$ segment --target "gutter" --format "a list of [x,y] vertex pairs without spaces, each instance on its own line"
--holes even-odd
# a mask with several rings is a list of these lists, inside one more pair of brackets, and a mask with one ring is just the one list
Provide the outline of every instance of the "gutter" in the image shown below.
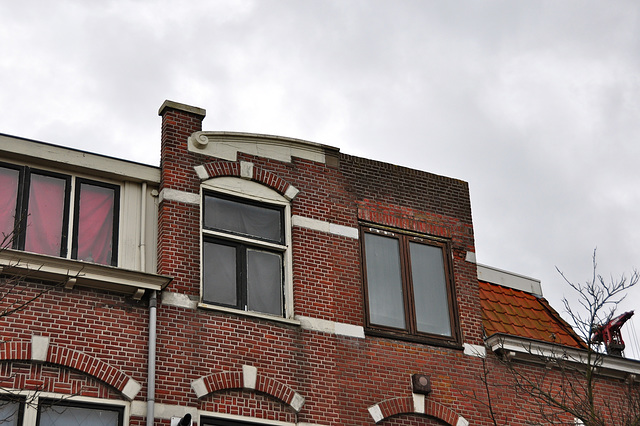
[[[505,334],[496,333],[485,339],[486,346],[493,352],[503,356],[506,360],[530,362],[541,364],[566,363],[587,366],[589,352],[585,349],[574,348]],[[591,358],[591,365],[600,375],[633,381],[640,377],[640,361],[631,359],[618,357],[592,351]]]

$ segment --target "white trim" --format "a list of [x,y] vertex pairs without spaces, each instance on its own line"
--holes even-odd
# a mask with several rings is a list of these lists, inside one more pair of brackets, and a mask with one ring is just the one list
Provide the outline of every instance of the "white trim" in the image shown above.
[[200,131],[192,134],[188,139],[188,151],[236,162],[238,152],[290,163],[293,157],[295,157],[326,164],[327,162],[326,152],[338,153],[339,149],[329,146],[303,140],[278,136],[233,132],[204,132]]
[[169,277],[116,267],[97,264],[75,260],[10,249],[0,250],[0,268],[7,273],[23,273],[32,278],[39,278],[56,282],[65,282],[70,279],[75,279],[74,285],[92,288],[105,289],[131,295],[139,294],[145,290],[154,290],[159,291],[166,287],[172,279]]
[[470,356],[472,356],[480,358],[486,358],[486,348],[485,346],[469,344],[467,343],[463,343],[464,350],[464,354]]
[[300,412],[305,402],[305,400],[299,393],[295,392],[290,404],[290,405],[296,412]]
[[375,423],[377,423],[384,419],[383,415],[380,408],[378,404],[375,405],[368,408],[368,410]]
[[467,251],[466,254],[465,261],[472,263],[477,263],[476,260],[476,253],[474,252]]
[[161,303],[165,305],[184,308],[191,309],[196,309],[198,306],[198,300],[192,300],[189,295],[167,291],[166,290],[161,292]]
[[208,390],[204,382],[203,378],[199,378],[199,379],[194,380],[191,382],[191,386],[193,390],[196,394],[198,398],[200,398],[208,394]]
[[254,390],[256,388],[257,378],[257,368],[253,366],[247,365],[242,365],[243,375],[243,388],[248,389]]
[[10,153],[12,158],[16,158],[20,161],[27,161],[36,164],[63,170],[74,170],[83,173],[87,173],[91,176],[109,177],[119,181],[127,180],[160,183],[160,167],[151,166],[120,159],[68,148],[47,143],[14,137],[7,135],[0,135],[0,156],[7,157],[4,153]]
[[129,421],[132,414],[131,405],[132,403],[128,401],[72,395],[52,392],[37,391],[14,389],[3,389],[0,394],[7,393],[14,395],[24,396],[29,403],[24,405],[23,426],[31,426],[36,424],[38,412],[39,399],[61,399],[76,403],[88,403],[123,408],[123,426],[129,426]]
[[34,361],[38,361],[43,362],[47,360],[47,356],[50,342],[49,337],[42,336],[32,335],[31,340],[31,359]]
[[359,239],[359,232],[358,228],[350,227],[310,218],[297,215],[292,215],[292,225],[309,229],[341,236],[355,239]]
[[195,205],[200,205],[200,195],[170,188],[164,188],[160,191],[159,198],[159,203],[165,200],[185,203]]
[[343,336],[359,338],[365,338],[364,328],[360,326],[337,322],[316,318],[300,316],[294,317],[299,321],[302,328],[305,329],[331,334],[343,335]]
[[463,417],[461,416],[460,415],[456,424],[456,426],[467,426],[469,425],[469,421],[468,421]]
[[[198,410],[193,407],[178,405],[160,403],[156,402],[154,405],[154,419],[170,419],[178,415],[181,419],[187,413],[191,414],[194,421],[198,415]],[[146,417],[147,413],[147,405],[145,401],[131,401],[131,416]]]
[[197,165],[199,166],[195,166],[194,169],[196,173],[200,180],[205,180],[209,178],[210,177],[204,166],[205,165]]
[[134,379],[130,378],[121,392],[123,396],[129,400],[133,400],[137,394],[138,394],[142,387],[142,385],[136,381]]
[[[550,359],[556,359],[571,363],[587,365],[587,351],[575,348],[551,344],[546,342],[534,341],[507,335],[494,334],[486,339],[486,343],[490,350],[494,352],[499,351],[512,355],[514,360],[520,359],[528,361],[539,362]],[[603,354],[595,354],[599,359],[596,360],[592,358],[592,364],[597,360],[597,369],[599,374],[626,379],[631,374],[636,375],[640,375],[640,361]]]
[[299,190],[292,185],[289,185],[287,189],[284,194],[284,197],[288,199],[288,200],[292,200],[296,197],[299,192]]
[[235,314],[243,316],[253,317],[258,318],[284,323],[292,325],[300,325],[300,323],[297,319],[289,318],[253,311],[246,311],[228,307],[199,302],[196,307],[200,308]]
[[250,162],[242,161],[240,163],[240,177],[244,179],[251,179],[253,178],[254,168],[254,164]]
[[537,296],[542,296],[542,289],[540,280],[496,268],[481,264],[477,264],[477,275],[479,280],[527,292]]
[[416,413],[425,414],[425,395],[423,394],[419,394],[413,393],[414,411]]

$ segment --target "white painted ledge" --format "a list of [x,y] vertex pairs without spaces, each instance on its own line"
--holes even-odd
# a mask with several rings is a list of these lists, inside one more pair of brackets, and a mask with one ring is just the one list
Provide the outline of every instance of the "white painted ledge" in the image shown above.
[[359,239],[359,232],[358,228],[350,227],[310,218],[297,215],[292,215],[292,225],[340,236],[356,239]]
[[159,203],[165,200],[185,203],[195,205],[200,205],[200,194],[183,191],[170,188],[164,188],[160,191],[159,198]]
[[300,323],[301,327],[309,330],[322,332],[330,334],[335,334],[350,337],[361,338],[365,338],[364,327],[315,318],[300,316],[296,316],[296,318]]

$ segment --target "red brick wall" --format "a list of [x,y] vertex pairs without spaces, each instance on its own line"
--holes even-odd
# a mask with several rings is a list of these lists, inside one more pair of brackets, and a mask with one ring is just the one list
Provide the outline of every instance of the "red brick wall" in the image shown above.
[[[460,349],[450,349],[368,336],[362,339],[304,330],[298,326],[202,309],[196,310],[161,305],[159,309],[158,403],[185,404],[203,409],[260,417],[270,415],[282,421],[293,421],[293,411],[270,396],[246,391],[221,391],[198,399],[190,388],[191,381],[216,373],[241,371],[243,364],[257,367],[260,372],[295,390],[305,397],[306,403],[297,417],[299,421],[330,425],[373,424],[367,408],[389,398],[411,396],[410,375],[416,372],[431,374],[434,384],[433,398],[468,418],[477,419],[476,410],[456,396],[455,382],[468,379],[481,365],[476,358],[464,356]],[[474,251],[473,232],[467,183],[456,180],[342,154],[338,168],[294,157],[290,163],[238,153],[238,161],[249,161],[259,170],[275,176],[300,190],[292,203],[292,214],[355,228],[363,220],[448,238],[452,243],[457,302],[459,306],[463,339],[467,343],[482,344],[475,264],[464,261],[467,251]],[[364,315],[359,240],[294,226],[292,232],[293,248],[294,306],[296,315],[364,326]],[[166,201],[161,204],[159,271],[175,277],[169,290],[194,296],[199,294],[198,242],[200,232],[198,207]],[[187,152],[187,136],[201,127],[189,113],[171,110],[163,117],[163,125],[185,123],[182,129],[173,128],[163,135],[163,187],[198,194],[200,185],[193,168],[206,163],[208,170],[227,170],[229,161],[203,157]]]
[[[491,425],[483,391],[483,361],[463,353],[462,347],[446,347],[369,335],[363,339],[309,330],[297,324],[216,311],[173,306],[160,302],[158,313],[156,402],[170,406],[282,421],[336,426],[375,424],[368,408],[377,404],[388,417],[380,425],[401,426],[454,424],[461,415],[473,425]],[[237,163],[188,152],[187,138],[202,127],[202,115],[167,107],[162,116],[162,179],[160,189],[199,195],[201,185],[193,166],[205,165],[210,173],[237,175],[239,161],[253,162],[256,172],[254,178],[282,193],[290,184],[300,191],[291,204],[292,214],[357,229],[360,223],[382,225],[444,238],[449,240],[462,343],[483,345],[476,266],[465,260],[467,252],[475,252],[468,185],[461,181],[349,155],[339,155],[337,165],[332,166],[294,157],[290,163],[239,153]],[[137,302],[121,295],[80,288],[68,290],[33,281],[21,287],[27,297],[51,288],[22,311],[0,319],[2,345],[20,347],[22,356],[7,355],[0,347],[0,387],[31,388],[105,398],[121,398],[115,379],[86,372],[71,360],[58,363],[30,363],[29,346],[33,335],[49,337],[51,345],[100,361],[118,377],[126,376],[144,385],[135,400],[142,401],[146,398],[148,314],[147,300]],[[364,327],[365,315],[359,239],[293,226],[292,233],[294,312],[298,316]],[[200,206],[164,198],[159,207],[158,272],[175,278],[166,290],[198,301],[200,290]],[[493,385],[492,396],[501,424],[529,425],[535,405],[505,385],[508,370],[490,354],[487,363]],[[415,373],[429,374],[434,391],[426,398],[429,417],[413,413],[410,376]],[[614,401],[624,384],[610,379],[598,389],[599,402]],[[241,389],[243,365],[257,368],[258,390]],[[537,365],[521,365],[531,377],[547,376],[558,383],[559,373]],[[190,385],[200,378],[215,390],[199,399]],[[288,403],[294,391],[306,399],[301,411],[297,414]],[[144,425],[144,418],[133,417],[130,425]],[[169,425],[169,419],[156,419],[156,425]]]

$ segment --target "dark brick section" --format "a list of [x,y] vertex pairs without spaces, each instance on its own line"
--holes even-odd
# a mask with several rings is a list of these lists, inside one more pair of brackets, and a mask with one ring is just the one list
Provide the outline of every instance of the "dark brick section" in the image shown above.
[[462,222],[471,225],[472,221],[468,184],[463,181],[391,164],[342,154],[340,158],[341,170],[352,192],[358,200],[364,200],[370,199],[385,204],[396,206],[402,206],[421,211],[456,218]]

